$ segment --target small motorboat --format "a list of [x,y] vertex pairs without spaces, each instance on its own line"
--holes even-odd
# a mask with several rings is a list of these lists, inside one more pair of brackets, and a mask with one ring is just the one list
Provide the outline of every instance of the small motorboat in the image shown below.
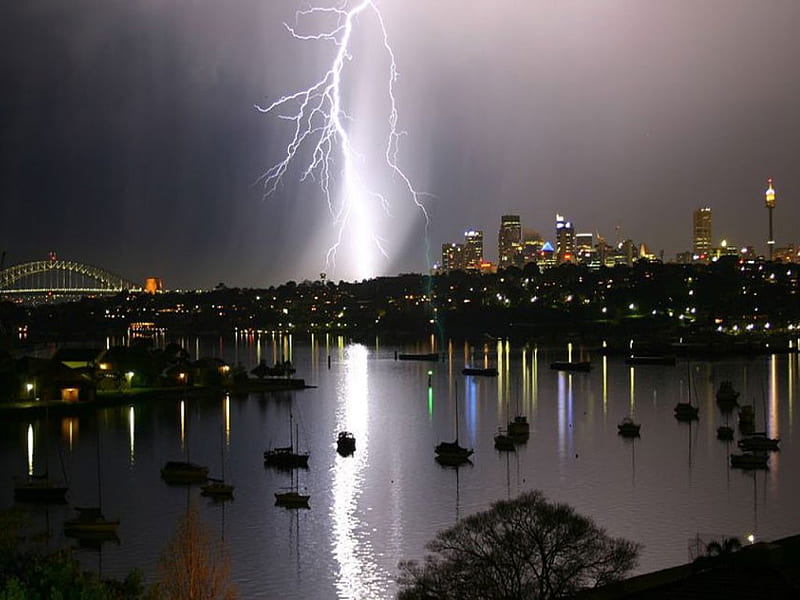
[[635,423],[630,417],[625,417],[618,425],[618,434],[622,436],[627,438],[631,438],[640,437],[640,424]]
[[345,456],[353,454],[356,448],[356,443],[355,436],[350,432],[346,431],[342,431],[338,434],[337,441],[337,451],[340,455]]

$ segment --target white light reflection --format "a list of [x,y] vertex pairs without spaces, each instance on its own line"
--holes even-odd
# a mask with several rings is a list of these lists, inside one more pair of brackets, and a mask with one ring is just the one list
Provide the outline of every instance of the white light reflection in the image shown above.
[[129,408],[129,444],[130,464],[132,467],[135,463],[135,416],[134,407],[132,404]]
[[28,475],[33,477],[34,471],[34,436],[33,425],[29,424],[27,435],[27,442],[28,464]]
[[223,408],[225,428],[225,435],[226,445],[230,447],[231,437],[231,432],[230,409],[230,396],[226,392],[223,402]]
[[790,432],[792,431],[793,419],[793,410],[794,394],[795,384],[794,386],[797,370],[797,354],[793,352],[789,354],[787,386],[788,406],[788,425]]
[[362,345],[351,345],[346,348],[342,378],[339,383],[336,415],[337,431],[347,430],[353,433],[356,439],[356,451],[352,456],[346,457],[337,456],[334,464],[332,486],[333,555],[339,566],[336,581],[338,597],[371,599],[385,595],[387,583],[393,578],[390,573],[383,572],[373,558],[374,553],[368,538],[369,528],[359,515],[358,500],[362,492],[365,467],[367,463],[369,446],[368,426],[368,376],[367,367],[368,349]]
[[629,413],[631,418],[635,417],[635,371],[632,365],[629,369],[629,378],[630,396],[629,403],[630,401]]
[[606,354],[604,354],[602,360],[602,391],[603,413],[604,417],[607,416],[608,402],[608,359]]
[[778,379],[777,356],[772,353],[770,363],[770,377],[769,400],[769,429],[768,433],[769,437],[776,438],[780,437],[779,425],[778,392]]
[[185,401],[181,399],[180,406],[180,438],[181,450],[185,449],[184,448],[185,438]]
[[[507,381],[507,363],[504,359],[503,343],[499,338],[496,345],[498,375],[496,383],[497,383],[497,412],[498,422],[502,422],[503,418],[504,418],[503,409],[507,402],[507,397],[504,393],[505,384]],[[507,413],[504,417],[508,417]]]
[[531,390],[532,402],[531,418],[535,417],[538,410],[538,346],[535,346],[532,361],[532,386]]

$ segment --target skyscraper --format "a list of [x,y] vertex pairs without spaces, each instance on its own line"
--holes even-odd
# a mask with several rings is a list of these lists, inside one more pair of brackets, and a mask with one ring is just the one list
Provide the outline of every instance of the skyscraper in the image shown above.
[[712,238],[712,215],[710,207],[704,207],[694,211],[693,216],[693,252],[695,260],[707,261],[710,257]]
[[483,232],[478,230],[470,230],[465,232],[464,257],[464,269],[478,270],[483,259]]
[[503,268],[514,265],[519,265],[521,261],[522,247],[522,235],[521,224],[519,215],[502,215],[498,238],[498,247],[499,267]]
[[442,245],[442,271],[449,272],[455,270],[464,270],[465,265],[464,260],[464,245],[456,243],[446,243]]
[[571,222],[565,220],[561,214],[556,214],[556,259],[558,264],[565,262],[574,262],[575,254],[575,239],[574,228]]

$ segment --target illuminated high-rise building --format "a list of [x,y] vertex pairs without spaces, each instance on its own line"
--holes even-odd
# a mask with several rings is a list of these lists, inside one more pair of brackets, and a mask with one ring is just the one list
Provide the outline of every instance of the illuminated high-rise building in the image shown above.
[[464,268],[470,270],[479,270],[483,257],[483,232],[478,230],[469,230],[465,232],[464,257]]
[[710,207],[704,207],[694,211],[693,216],[693,252],[695,260],[705,261],[709,260],[712,247],[711,243],[712,239],[712,213]]
[[768,210],[769,218],[769,236],[767,241],[769,253],[769,260],[773,260],[773,251],[775,243],[773,233],[773,210],[776,204],[776,194],[772,184],[774,180],[770,177],[768,180],[768,187],[765,193],[765,203]]
[[498,247],[499,267],[503,268],[521,263],[522,249],[522,229],[519,215],[502,215],[498,238]]
[[571,222],[565,220],[561,214],[556,214],[556,259],[558,264],[566,262],[574,262],[575,258],[575,237],[574,228]]
[[530,230],[525,230],[523,233],[523,243],[522,247],[523,265],[532,262],[538,262],[540,254],[539,254],[544,243],[541,235],[538,231]]
[[457,270],[464,270],[465,266],[464,259],[464,245],[456,243],[446,243],[442,245],[442,270],[446,272]]
[[576,256],[578,261],[582,263],[588,263],[595,253],[594,246],[594,237],[592,233],[579,233],[575,235]]

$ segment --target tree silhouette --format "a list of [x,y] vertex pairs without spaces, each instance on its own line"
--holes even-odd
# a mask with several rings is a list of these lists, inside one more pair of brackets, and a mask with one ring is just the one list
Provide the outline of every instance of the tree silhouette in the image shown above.
[[639,545],[620,538],[611,538],[589,518],[579,515],[569,505],[548,503],[540,491],[530,491],[513,500],[496,502],[489,510],[469,516],[452,527],[439,532],[428,545],[430,553],[422,565],[412,561],[400,562],[400,600],[411,600],[429,598],[471,600],[552,599],[568,596],[584,588],[602,585],[622,579],[637,563]]

